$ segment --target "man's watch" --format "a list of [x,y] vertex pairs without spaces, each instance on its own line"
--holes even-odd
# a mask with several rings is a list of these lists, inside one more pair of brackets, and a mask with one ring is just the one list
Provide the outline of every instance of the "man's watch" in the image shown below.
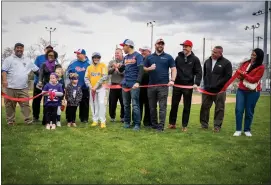
[[172,82],[174,82],[176,81],[171,79]]

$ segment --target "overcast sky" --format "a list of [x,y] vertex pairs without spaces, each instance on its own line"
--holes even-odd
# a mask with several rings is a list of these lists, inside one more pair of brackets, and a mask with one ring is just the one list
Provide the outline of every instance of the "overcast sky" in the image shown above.
[[[175,58],[177,54],[182,48],[179,44],[187,39],[191,40],[194,45],[193,50],[202,62],[203,52],[203,37],[206,37],[206,57],[210,55],[212,46],[219,45],[224,46],[224,56],[233,62],[239,62],[245,58],[249,57],[252,46],[252,30],[244,30],[245,26],[250,26],[259,22],[261,27],[255,30],[255,37],[259,36],[263,37],[264,16],[252,16],[253,12],[264,8],[264,2],[110,2],[106,2],[2,2],[2,47],[13,47],[16,42],[20,42],[24,43],[26,48],[36,43],[40,37],[49,40],[49,32],[45,31],[45,26],[58,28],[52,34],[52,41],[64,47],[55,48],[61,54],[66,52],[69,59],[73,59],[76,55],[72,52],[80,48],[86,49],[87,55],[90,56],[92,52],[96,51],[101,53],[103,62],[107,63],[112,59],[116,45],[128,38],[134,41],[136,50],[143,45],[150,45],[151,39],[151,28],[146,23],[154,20],[157,23],[154,28],[154,41],[161,37],[166,41],[165,50]],[[260,42],[260,48],[263,48],[263,39]],[[255,46],[257,46],[257,41],[255,38]]]

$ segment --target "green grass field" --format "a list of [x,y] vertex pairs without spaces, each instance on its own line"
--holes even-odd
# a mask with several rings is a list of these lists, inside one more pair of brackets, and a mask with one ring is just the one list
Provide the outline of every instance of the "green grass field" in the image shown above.
[[[261,96],[256,108],[252,129],[253,137],[232,137],[235,130],[234,104],[227,104],[224,122],[220,133],[215,133],[211,130],[213,126],[211,120],[211,128],[207,131],[200,130],[199,117],[200,105],[192,105],[192,110],[190,118],[189,129],[187,133],[181,133],[180,128],[182,105],[179,110],[178,129],[174,130],[166,130],[162,134],[152,130],[143,128],[138,132],[123,128],[121,123],[108,123],[105,129],[87,127],[83,124],[79,124],[78,128],[69,128],[64,126],[54,131],[46,130],[40,125],[34,125],[28,126],[24,125],[18,108],[16,117],[17,125],[13,127],[7,127],[5,120],[5,112],[2,108],[2,184],[56,184],[60,183],[75,184],[163,184],[259,184],[270,182],[270,96]],[[213,107],[210,118],[213,119]],[[170,110],[168,106],[168,116]]]

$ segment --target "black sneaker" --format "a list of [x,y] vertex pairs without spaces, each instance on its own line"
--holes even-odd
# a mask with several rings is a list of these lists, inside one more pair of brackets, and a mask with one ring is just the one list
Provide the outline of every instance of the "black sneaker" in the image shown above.
[[33,121],[35,123],[37,123],[42,122],[38,119],[34,118]]

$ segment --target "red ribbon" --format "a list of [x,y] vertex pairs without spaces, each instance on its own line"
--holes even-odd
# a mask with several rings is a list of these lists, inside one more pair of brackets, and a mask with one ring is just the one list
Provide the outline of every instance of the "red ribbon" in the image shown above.
[[44,92],[37,95],[33,97],[23,98],[17,98],[11,97],[6,94],[2,92],[1,91],[1,95],[5,98],[13,101],[20,102],[28,101],[36,98],[42,95],[47,93],[48,92]]
[[[225,92],[229,86],[237,77],[239,75],[237,71],[236,71],[229,81],[227,81],[227,82],[221,90],[220,92],[216,93],[212,93],[205,90],[201,88],[197,87],[197,91],[208,95],[215,95]],[[119,85],[104,85],[105,88],[112,89],[120,89],[122,88],[125,92],[129,92],[132,88],[123,88]],[[168,86],[168,84],[158,84],[154,85],[142,85],[138,87],[144,88],[153,87],[164,86]],[[173,86],[178,88],[193,89],[193,86],[185,85],[180,85],[174,84]]]
[[[201,88],[197,87],[197,91],[208,95],[216,95],[225,92],[226,90],[233,81],[237,78],[239,74],[237,70],[234,75],[231,78],[224,86],[219,93],[212,93],[205,90]],[[1,94],[4,98],[18,102],[28,101],[36,98],[48,92],[45,92],[41,93],[33,97],[25,98],[17,98],[11,97],[6,94],[2,92],[1,93]],[[122,89],[126,92],[128,92],[133,88],[123,88],[119,85],[104,85],[102,86],[108,89]],[[168,84],[158,84],[154,85],[142,85],[138,87],[144,88],[153,87],[164,86],[168,86]],[[174,84],[173,86],[178,88],[193,89],[193,86],[184,85],[180,85]],[[49,92],[49,96],[50,98],[54,98],[55,97],[55,93],[53,92]],[[91,93],[94,101],[95,97],[95,91]]]
[[56,93],[52,91],[49,91],[49,98],[52,102],[56,96]]

